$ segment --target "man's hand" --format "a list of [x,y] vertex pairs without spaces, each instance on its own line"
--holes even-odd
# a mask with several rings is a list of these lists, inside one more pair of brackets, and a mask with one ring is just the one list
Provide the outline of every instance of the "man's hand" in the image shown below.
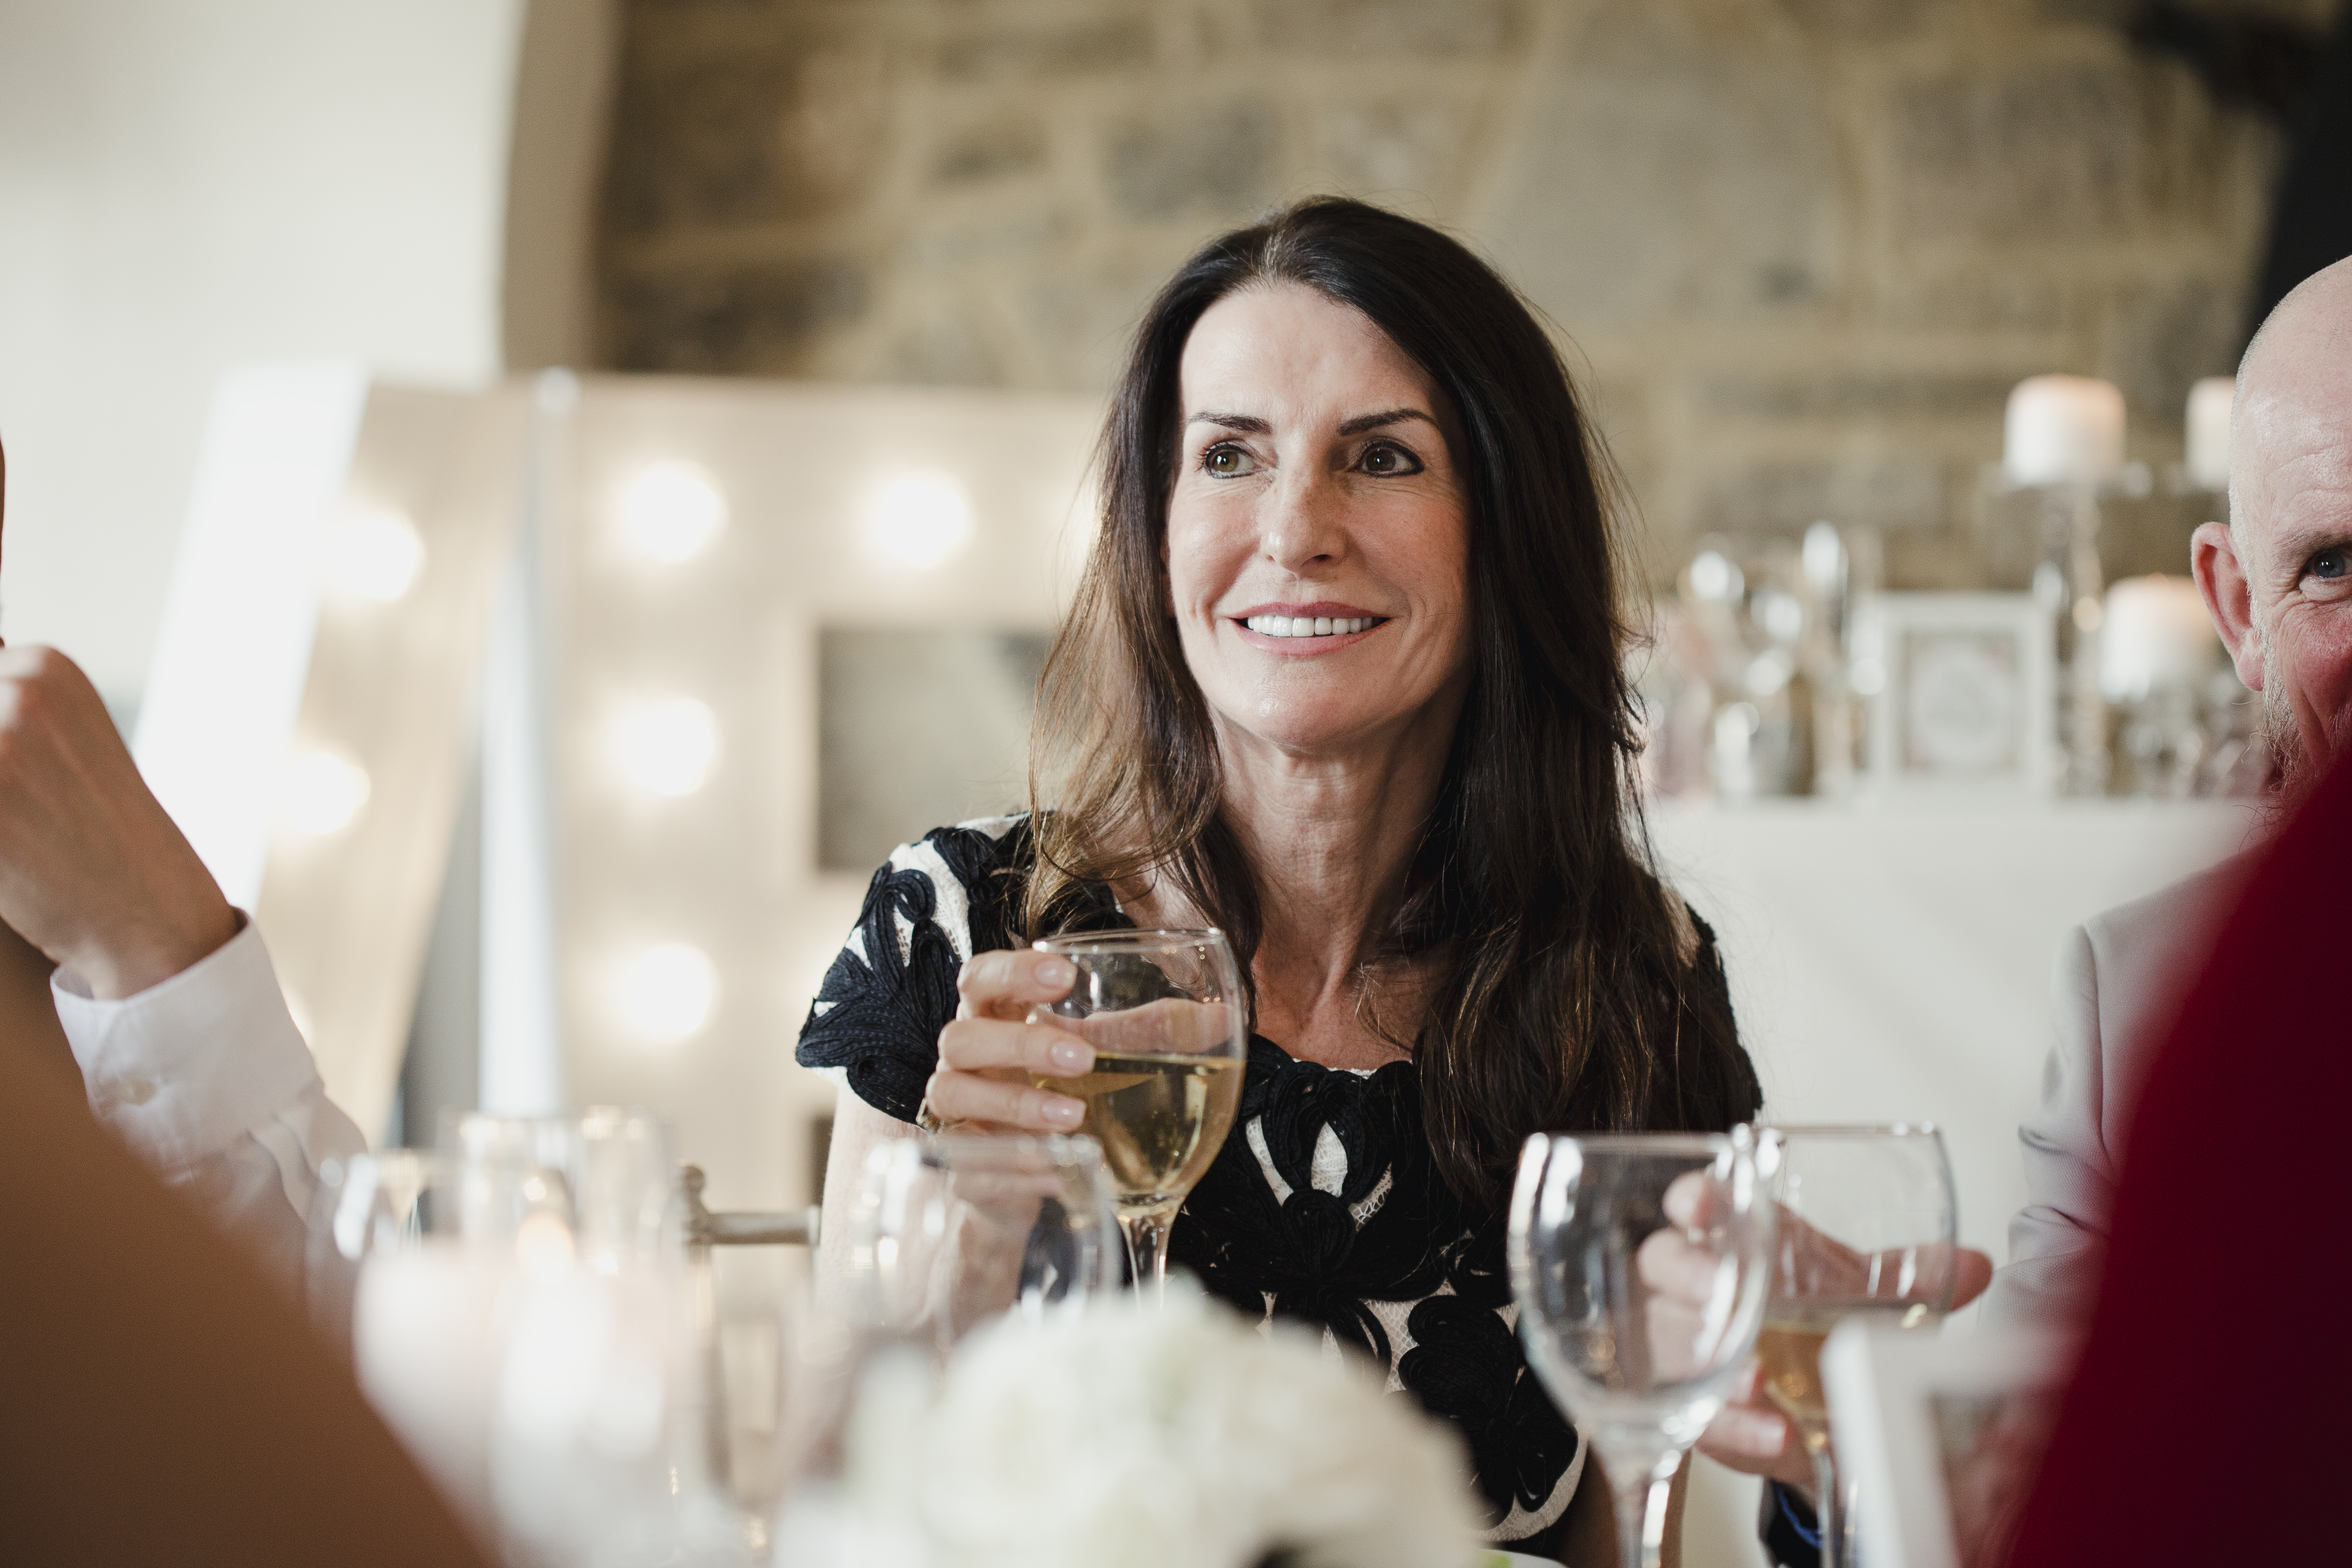
[[[1952,1289],[1950,1307],[1957,1310],[1980,1295],[1990,1283],[1993,1267],[1988,1255],[1969,1248],[1952,1248],[1946,1262],[1941,1243],[1911,1253],[1912,1270],[1873,1266],[1874,1260],[1781,1212],[1775,1248],[1775,1279],[1801,1279],[1803,1294],[1859,1298],[1893,1293],[1897,1279],[1913,1283],[1948,1269]],[[1718,1279],[1719,1262],[1685,1237],[1703,1233],[1718,1219],[1710,1211],[1716,1193],[1707,1184],[1686,1177],[1668,1187],[1664,1205],[1673,1225],[1647,1237],[1639,1253],[1639,1268],[1653,1292],[1651,1314],[1696,1326]],[[1751,1359],[1731,1392],[1730,1400],[1700,1437],[1698,1451],[1734,1470],[1768,1477],[1811,1495],[1815,1469],[1794,1425],[1771,1405],[1760,1386],[1759,1370]]]
[[104,1000],[128,996],[169,978],[224,945],[237,931],[236,916],[184,837],[148,790],[94,688],[74,662],[51,648],[0,648],[0,917],[59,965],[62,984]]

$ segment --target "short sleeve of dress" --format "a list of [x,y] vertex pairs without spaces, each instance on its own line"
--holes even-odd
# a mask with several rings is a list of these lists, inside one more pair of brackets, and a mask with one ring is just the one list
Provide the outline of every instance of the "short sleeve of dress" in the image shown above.
[[896,850],[873,877],[857,922],[828,971],[799,1037],[795,1057],[800,1065],[835,1076],[871,1106],[899,1121],[913,1122],[937,1058],[937,1036],[957,1009],[957,973],[971,953],[1009,947],[1029,837],[1026,816],[1006,816],[940,828]]

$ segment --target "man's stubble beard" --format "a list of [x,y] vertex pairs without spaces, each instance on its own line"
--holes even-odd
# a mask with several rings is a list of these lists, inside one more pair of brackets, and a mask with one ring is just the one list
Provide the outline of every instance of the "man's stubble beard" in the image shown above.
[[2270,815],[2281,822],[2294,814],[2325,777],[2332,762],[2343,750],[2347,727],[2344,715],[2336,715],[2326,723],[2326,755],[2313,755],[2286,689],[2274,643],[2266,636],[2263,642],[2263,686],[2260,695],[2260,723],[2255,740],[2267,755],[2268,767],[2263,787],[2270,803]]

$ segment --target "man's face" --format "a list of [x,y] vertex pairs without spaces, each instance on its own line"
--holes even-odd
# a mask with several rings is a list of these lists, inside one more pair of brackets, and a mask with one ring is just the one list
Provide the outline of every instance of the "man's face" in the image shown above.
[[2264,724],[2282,773],[2291,786],[2305,771],[2315,776],[2352,738],[2352,404],[2330,409],[2275,405],[2249,411],[2261,424],[2258,449],[2263,459],[2244,488],[2245,514],[2239,522],[2253,626],[2258,642]]
[[2352,743],[2352,373],[2345,346],[2352,342],[2352,272],[2334,287],[2282,306],[2242,377],[2231,454],[2233,526],[2199,529],[2192,552],[2199,583],[2242,680],[2259,692],[2277,781],[2291,796]]

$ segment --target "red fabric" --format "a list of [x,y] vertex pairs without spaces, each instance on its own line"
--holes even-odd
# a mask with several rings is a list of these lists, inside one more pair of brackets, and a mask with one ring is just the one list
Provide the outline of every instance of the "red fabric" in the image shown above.
[[2337,765],[2264,858],[2148,1076],[2133,1122],[2099,1304],[2011,1559],[2012,1568],[2352,1562],[2352,765]]

